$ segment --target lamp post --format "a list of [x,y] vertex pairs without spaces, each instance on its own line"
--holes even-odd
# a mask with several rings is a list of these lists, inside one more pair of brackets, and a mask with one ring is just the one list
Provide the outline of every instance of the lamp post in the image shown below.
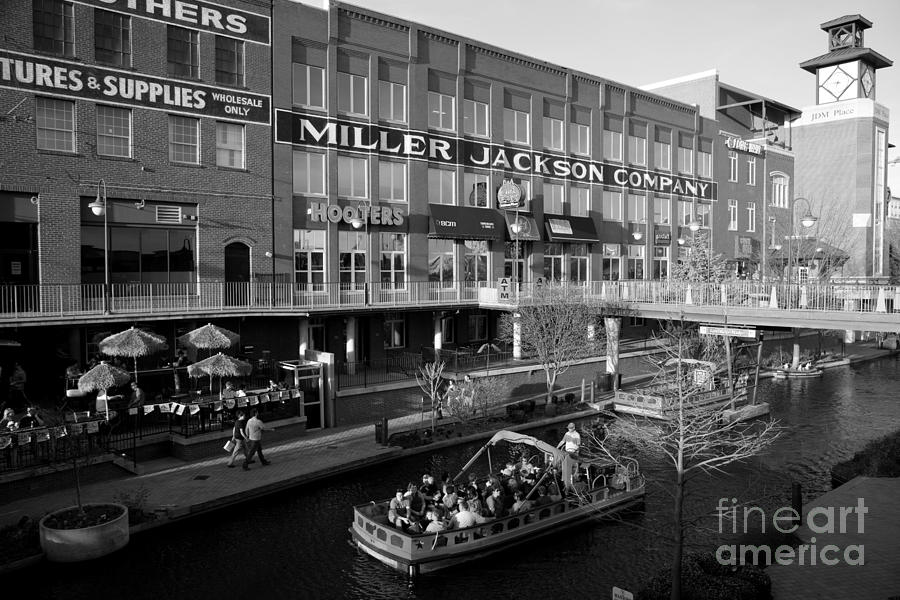
[[109,242],[108,231],[108,200],[106,184],[104,179],[99,179],[97,186],[97,193],[95,201],[87,205],[95,216],[103,216],[104,259],[104,313],[109,314],[109,289],[110,285],[109,276],[109,250],[108,246]]
[[[787,276],[788,290],[791,290],[791,283],[793,267],[793,238],[799,238],[799,231],[795,227],[795,208],[797,203],[801,201],[806,204],[806,212],[800,219],[799,223],[804,228],[808,228],[813,226],[818,221],[818,217],[812,214],[810,201],[802,197],[797,197],[792,200],[790,206],[790,217],[791,237],[788,241],[788,274]],[[800,249],[798,244],[798,255]]]
[[352,227],[356,230],[364,227],[364,233],[366,245],[366,250],[364,254],[366,258],[365,262],[364,285],[364,302],[367,307],[369,303],[369,254],[371,250],[370,238],[368,229],[369,217],[371,213],[371,199],[367,199],[364,205],[366,209],[351,220]]

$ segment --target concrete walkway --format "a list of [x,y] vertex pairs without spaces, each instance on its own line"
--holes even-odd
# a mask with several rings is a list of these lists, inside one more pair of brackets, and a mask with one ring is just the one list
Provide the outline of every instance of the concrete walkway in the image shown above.
[[[804,506],[802,525],[796,534],[805,544],[816,545],[806,550],[802,565],[798,556],[789,564],[774,564],[765,570],[772,580],[772,595],[775,600],[819,600],[826,599],[887,600],[900,597],[900,482],[900,478],[878,478],[858,477]],[[815,531],[810,528],[807,518],[811,510],[816,510],[813,524]],[[842,507],[846,513],[845,526],[841,532]],[[856,510],[861,501],[865,507],[860,516]],[[830,521],[832,531],[823,532]],[[848,564],[848,557],[852,563],[860,560],[863,564]],[[828,563],[834,560],[836,564],[823,564],[823,557]],[[815,564],[811,564],[811,554],[815,555]],[[829,545],[837,549],[824,550]]]

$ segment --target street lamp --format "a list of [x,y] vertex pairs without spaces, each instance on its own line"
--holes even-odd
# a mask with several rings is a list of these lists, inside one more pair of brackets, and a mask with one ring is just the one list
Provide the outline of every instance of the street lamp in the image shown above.
[[368,226],[372,205],[370,199],[367,199],[365,205],[368,209],[365,213],[358,211],[357,215],[352,218],[350,222],[352,227],[356,230],[364,228],[365,243],[366,247],[364,255],[366,257],[365,261],[364,286],[364,301],[365,305],[369,306],[369,263],[370,241]]
[[[788,241],[788,271],[787,282],[790,290],[791,281],[793,256],[792,257],[793,245],[792,241],[794,237],[799,238],[799,231],[795,229],[795,208],[797,203],[801,201],[806,204],[806,212],[800,219],[800,225],[804,228],[810,228],[818,221],[818,217],[812,214],[810,201],[802,197],[797,197],[792,200],[790,204],[790,215],[791,237]],[[800,249],[798,244],[798,255]]]
[[97,193],[95,201],[87,204],[95,216],[103,216],[104,259],[104,313],[109,313],[109,289],[110,283],[109,279],[108,218],[108,212],[107,191],[106,184],[104,179],[99,179],[97,186]]

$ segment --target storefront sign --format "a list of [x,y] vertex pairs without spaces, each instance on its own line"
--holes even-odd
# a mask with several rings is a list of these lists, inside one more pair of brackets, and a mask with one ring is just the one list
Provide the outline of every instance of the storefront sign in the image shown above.
[[268,16],[244,11],[203,0],[186,1],[182,0],[73,0],[78,3],[170,24],[267,45],[270,43],[270,20]]
[[572,235],[572,228],[570,224],[567,220],[563,219],[552,219],[552,218],[547,221],[551,232],[555,234]]
[[548,240],[555,242],[597,243],[598,238],[595,226],[593,220],[588,217],[570,217],[564,219],[558,218],[547,218],[547,226]]
[[762,146],[758,144],[746,141],[740,138],[727,133],[720,131],[720,135],[725,136],[725,145],[730,149],[746,152],[757,155],[762,155]]
[[140,107],[155,110],[250,123],[270,124],[270,97],[265,95],[202,85],[75,63],[30,55],[0,50],[0,87],[18,90],[29,90],[52,96],[99,101],[105,103]]
[[485,168],[531,176],[547,177],[587,183],[608,185],[712,200],[716,199],[716,182],[689,178],[631,167],[527,150],[426,132],[298,113],[279,109],[275,111],[276,141],[280,143],[338,149],[342,151],[386,156],[479,168]]
[[521,188],[516,184],[510,180],[505,180],[497,192],[498,208],[516,208],[521,206],[522,192]]
[[538,241],[541,239],[539,230],[536,222],[533,217],[526,215],[519,215],[518,217],[513,213],[506,212],[504,216],[511,240],[528,241]]
[[341,222],[352,225],[354,221],[373,225],[392,226],[402,225],[405,219],[405,209],[395,207],[362,205],[356,206],[342,206],[320,202],[308,202],[308,209],[309,220],[313,222],[329,223],[337,223]]
[[667,244],[671,243],[671,232],[656,232],[654,235],[655,240],[655,244]]
[[501,240],[503,236],[503,219],[501,213],[495,210],[470,207],[430,204],[430,226],[429,237],[460,239],[485,240]]

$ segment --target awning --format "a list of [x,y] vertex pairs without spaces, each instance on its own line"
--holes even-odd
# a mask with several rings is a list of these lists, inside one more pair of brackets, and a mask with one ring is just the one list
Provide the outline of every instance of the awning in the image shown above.
[[[514,212],[505,212],[505,218],[510,240],[516,240],[517,236],[520,241],[540,241],[540,231],[535,220],[532,216],[525,214],[518,214],[518,227],[515,227],[516,220],[516,216]],[[515,230],[518,229],[518,237]]]
[[595,226],[593,220],[588,217],[567,217],[563,218],[557,217],[548,217],[546,220],[546,227],[548,235],[548,239],[553,242],[572,242],[595,243],[599,242]]
[[468,239],[479,240],[503,240],[503,221],[500,213],[496,210],[448,205],[430,204],[430,216],[429,237],[436,238]]

